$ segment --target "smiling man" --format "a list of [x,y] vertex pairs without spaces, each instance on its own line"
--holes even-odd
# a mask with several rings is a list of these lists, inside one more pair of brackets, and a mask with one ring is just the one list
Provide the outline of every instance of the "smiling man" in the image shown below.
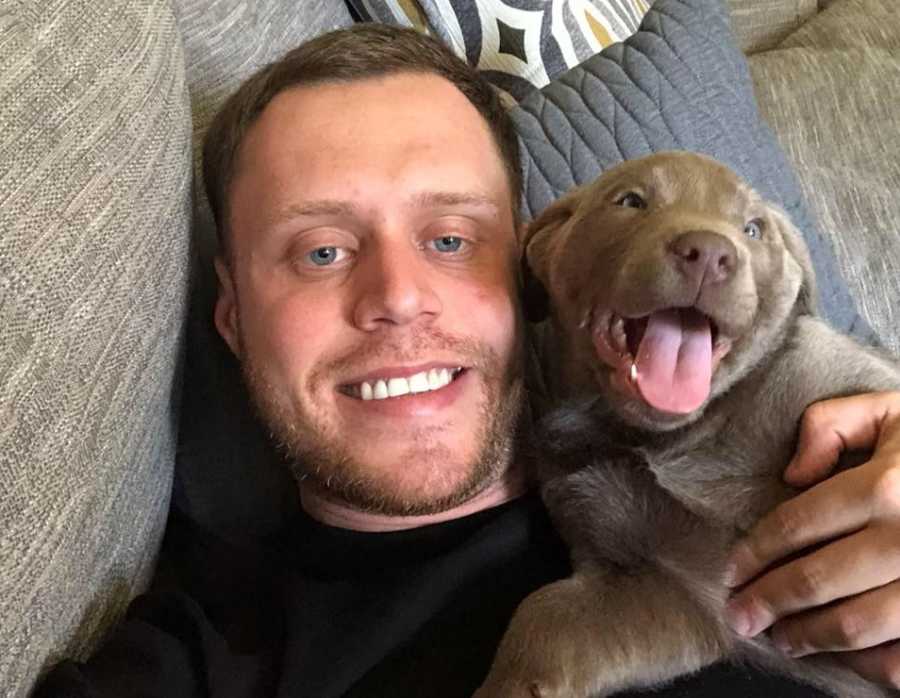
[[[249,697],[272,696],[469,696],[485,676],[496,646],[517,604],[534,589],[569,573],[567,553],[552,529],[516,458],[516,435],[528,426],[523,406],[524,331],[519,304],[517,205],[521,189],[516,137],[491,86],[434,40],[409,31],[372,24],[319,37],[254,75],[225,105],[208,134],[204,152],[206,184],[222,242],[215,324],[242,366],[250,394],[267,426],[291,456],[302,506],[296,523],[236,592],[207,603],[176,590],[143,596],[99,653],[85,664],[65,663],[52,672],[37,696]],[[900,631],[900,495],[894,497],[900,464],[900,396],[874,395],[820,405],[809,413],[791,476],[806,485],[825,478],[841,446],[877,446],[871,462],[811,489],[764,523],[735,554],[734,583],[743,582],[776,563],[735,597],[732,620],[741,632],[755,634],[774,624],[786,651],[844,650],[861,672],[886,683],[895,682]],[[735,667],[716,666],[653,696],[814,696],[813,690]],[[841,608],[870,633],[843,638]],[[832,538],[837,542],[779,565],[784,556]],[[804,583],[815,568],[824,587]],[[855,565],[842,564],[848,550]]]
[[[522,399],[522,329],[516,305],[517,251],[513,202],[518,191],[500,154],[500,138],[511,152],[508,124],[496,136],[473,104],[447,79],[436,74],[403,72],[353,81],[314,82],[287,89],[275,96],[249,130],[234,157],[228,185],[227,256],[217,264],[222,291],[216,311],[216,327],[243,363],[248,385],[260,412],[300,467],[303,508],[322,520],[352,528],[393,528],[453,517],[516,495],[516,471],[509,471],[513,429]],[[215,130],[207,147],[211,162],[216,162]],[[479,97],[489,105],[490,92]]]

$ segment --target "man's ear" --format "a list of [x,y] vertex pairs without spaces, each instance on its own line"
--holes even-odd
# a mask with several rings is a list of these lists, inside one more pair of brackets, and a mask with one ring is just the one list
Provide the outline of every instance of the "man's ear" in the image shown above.
[[539,322],[547,318],[550,311],[550,298],[547,289],[550,283],[551,270],[556,256],[561,249],[563,236],[560,231],[571,218],[576,208],[577,198],[569,194],[549,206],[528,225],[524,236],[522,262],[521,262],[523,278],[522,300],[526,319],[532,322]]
[[778,226],[786,250],[799,266],[802,272],[801,286],[797,300],[797,305],[803,315],[818,315],[818,294],[814,268],[808,248],[800,232],[791,222],[787,214],[776,207],[772,207],[774,217]]
[[216,328],[235,356],[240,359],[241,353],[238,311],[236,291],[229,266],[221,256],[216,256],[214,263],[218,281],[218,293],[214,310],[214,320]]

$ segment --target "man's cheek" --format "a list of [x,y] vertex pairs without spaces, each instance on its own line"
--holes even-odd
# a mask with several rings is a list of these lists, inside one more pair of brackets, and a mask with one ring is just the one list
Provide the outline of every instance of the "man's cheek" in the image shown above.
[[312,331],[313,325],[300,313],[293,313],[288,309],[269,306],[254,314],[245,333],[248,351],[253,351],[255,363],[267,373],[278,380],[293,383],[307,370],[320,349],[318,345],[322,338],[322,333]]

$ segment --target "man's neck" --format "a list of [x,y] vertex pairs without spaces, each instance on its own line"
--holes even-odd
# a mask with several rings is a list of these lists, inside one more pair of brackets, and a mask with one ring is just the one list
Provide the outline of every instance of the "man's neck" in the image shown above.
[[527,487],[520,468],[513,467],[501,478],[464,503],[436,514],[413,516],[396,516],[361,511],[323,494],[304,482],[300,483],[300,500],[304,511],[319,522],[335,527],[366,532],[385,532],[405,530],[448,521],[459,518],[501,505],[524,494]]

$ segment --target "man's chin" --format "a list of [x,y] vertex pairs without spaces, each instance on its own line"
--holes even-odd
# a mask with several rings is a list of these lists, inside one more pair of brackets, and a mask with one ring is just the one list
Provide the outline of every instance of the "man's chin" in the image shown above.
[[[297,474],[304,488],[310,488],[316,495],[364,513],[391,516],[420,516],[437,514],[454,508],[470,500],[501,477],[506,468],[504,462],[479,460],[472,464],[457,462],[444,448],[433,448],[426,452],[407,455],[382,468],[368,460],[365,467],[355,464],[351,458],[344,459],[338,472],[329,472],[330,468],[305,469]],[[402,470],[397,469],[398,463],[402,464]]]

